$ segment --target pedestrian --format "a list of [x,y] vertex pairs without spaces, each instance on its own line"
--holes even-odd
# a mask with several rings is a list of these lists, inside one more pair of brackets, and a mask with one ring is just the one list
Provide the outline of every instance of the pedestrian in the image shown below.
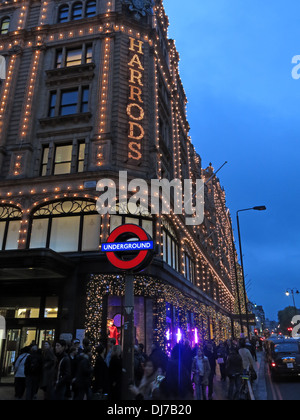
[[76,395],[74,396],[74,400],[84,400],[84,398],[91,401],[91,388],[92,376],[93,370],[91,362],[91,347],[85,347],[84,352],[80,355],[78,359],[77,370],[75,379],[76,389]]
[[138,387],[143,377],[144,373],[144,369],[145,361],[139,351],[139,349],[138,345],[135,345],[134,348],[134,381],[136,386]]
[[205,346],[204,349],[204,355],[208,358],[211,370],[210,373],[209,377],[208,392],[208,399],[212,401],[213,395],[213,385],[214,377],[216,373],[216,352],[214,346],[212,342],[208,341]]
[[15,398],[21,400],[23,397],[26,387],[25,365],[26,360],[30,353],[30,348],[28,347],[23,347],[25,348],[21,349],[19,357],[18,357],[14,366],[14,371],[15,379],[14,383],[15,389]]
[[153,362],[149,359],[145,364],[144,368],[144,372],[141,380],[139,386],[131,385],[129,388],[132,393],[134,396],[135,400],[151,400],[152,396],[153,385],[156,378],[156,371]]
[[42,356],[41,352],[36,344],[32,344],[30,349],[30,353],[25,362],[25,370],[24,368],[26,379],[26,400],[33,400],[37,399],[37,395],[42,375]]
[[107,365],[104,360],[105,354],[105,348],[101,343],[96,349],[97,356],[96,358],[94,370],[94,380],[92,389],[94,394],[100,394],[100,399],[106,399],[108,394],[109,388],[109,370]]
[[153,363],[155,370],[161,369],[162,373],[166,372],[167,365],[168,361],[168,358],[164,352],[163,352],[158,344],[154,342],[151,347],[151,352],[149,356],[149,358]]
[[226,362],[228,354],[227,353],[226,349],[225,344],[221,341],[218,346],[216,351],[217,353],[217,362],[219,366],[220,370],[221,377],[221,381],[225,382],[226,380]]
[[76,388],[75,379],[77,370],[78,362],[78,358],[79,346],[75,344],[75,339],[73,343],[70,348],[68,354],[70,360],[71,372],[71,381],[69,389],[67,389],[67,395],[68,399],[72,400],[76,392]]
[[70,359],[66,353],[67,345],[65,340],[58,340],[55,345],[55,351],[57,358],[55,376],[54,399],[57,400],[65,400],[65,397],[68,386],[70,386],[71,378],[71,364]]
[[190,344],[189,340],[185,340],[182,346],[182,362],[185,366],[188,372],[191,374],[193,359],[193,353]]
[[163,379],[155,393],[156,397],[155,399],[164,400],[189,400],[193,399],[193,389],[192,385],[191,376],[185,366],[181,361],[181,346],[176,344],[171,353],[171,358],[168,362],[167,365],[165,378]]
[[144,350],[144,344],[140,343],[138,345],[138,351],[140,355],[140,356],[144,361],[145,364],[146,360],[148,360],[148,358],[147,354]]
[[120,345],[114,345],[112,348],[110,361],[109,366],[109,400],[114,401],[120,401],[122,394],[122,381],[123,377],[122,362],[122,353]]
[[240,339],[239,346],[240,346],[239,353],[242,359],[243,363],[243,369],[247,372],[249,373],[251,369],[251,368],[256,372],[255,364],[250,351],[249,351],[247,347],[246,340],[244,339]]
[[229,379],[228,398],[229,400],[233,400],[235,394],[239,391],[241,384],[241,376],[243,373],[243,362],[241,356],[240,356],[236,347],[231,347],[226,363],[226,373]]
[[206,400],[206,389],[208,385],[211,368],[207,357],[204,355],[203,351],[199,346],[197,354],[194,358],[192,365],[193,381],[195,385],[196,397],[197,400],[202,400],[200,399]]
[[113,347],[116,345],[116,341],[115,338],[109,338],[107,342],[107,349],[105,361],[108,367],[109,367],[112,351]]
[[54,389],[53,387],[55,372],[56,361],[56,357],[50,343],[46,340],[43,345],[42,358],[42,375],[41,388],[44,392],[44,400],[51,400],[53,397],[53,393]]

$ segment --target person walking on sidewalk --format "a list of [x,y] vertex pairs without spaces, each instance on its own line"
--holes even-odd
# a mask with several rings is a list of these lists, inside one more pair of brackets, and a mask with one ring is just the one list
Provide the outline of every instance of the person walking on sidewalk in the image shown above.
[[245,339],[241,339],[239,345],[240,345],[239,354],[241,356],[243,363],[243,369],[248,372],[252,369],[256,372],[255,362],[254,361],[250,351],[249,351],[247,347],[246,341]]
[[197,356],[194,357],[192,365],[193,381],[195,384],[196,396],[197,400],[202,400],[200,399],[206,400],[206,389],[208,385],[211,370],[210,365],[207,357],[203,353],[202,349],[198,348]]
[[22,349],[21,350],[20,354],[16,361],[14,368],[15,380],[14,384],[15,386],[15,398],[18,399],[22,399],[23,396],[26,388],[26,387],[25,364],[26,360],[30,353],[30,347],[26,347]]
[[216,373],[216,360],[217,358],[215,349],[213,343],[209,341],[206,345],[204,349],[204,354],[208,359],[210,366],[211,369],[209,377],[208,390],[208,400],[212,400],[213,393],[213,389],[214,377]]
[[243,372],[243,362],[242,358],[238,352],[238,348],[232,347],[230,350],[229,355],[226,362],[226,373],[229,379],[228,399],[233,401],[235,395],[240,388],[241,384],[241,376]]
[[36,399],[42,375],[42,355],[40,350],[35,343],[31,346],[29,355],[26,359],[25,365],[26,385],[26,400],[34,400]]
[[67,345],[65,340],[59,340],[55,346],[55,351],[57,358],[57,362],[55,376],[55,381],[54,400],[65,400],[65,397],[68,386],[70,386],[71,378],[71,364],[70,359],[66,353]]

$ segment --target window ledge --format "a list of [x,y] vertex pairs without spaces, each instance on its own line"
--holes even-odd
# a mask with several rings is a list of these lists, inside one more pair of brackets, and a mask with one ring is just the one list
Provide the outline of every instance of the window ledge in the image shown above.
[[85,64],[74,66],[60,68],[48,70],[46,70],[47,79],[46,84],[51,86],[59,82],[61,83],[63,81],[72,82],[79,79],[84,80],[91,80],[94,76],[94,71],[95,67],[96,67],[94,63],[88,63],[90,64]]
[[39,119],[40,124],[42,127],[59,125],[62,124],[70,122],[73,123],[88,122],[90,119],[92,115],[89,111],[85,113],[80,113],[61,116],[50,117]]

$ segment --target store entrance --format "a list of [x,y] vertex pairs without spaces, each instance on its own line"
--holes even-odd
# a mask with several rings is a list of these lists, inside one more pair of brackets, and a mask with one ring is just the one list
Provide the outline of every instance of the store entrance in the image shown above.
[[1,383],[13,383],[14,379],[14,365],[16,361],[21,349],[27,346],[30,346],[33,342],[37,344],[41,350],[44,341],[54,342],[55,333],[55,329],[48,330],[42,329],[38,329],[34,327],[24,327],[22,328],[16,328],[8,329],[5,344],[4,344],[1,368]]

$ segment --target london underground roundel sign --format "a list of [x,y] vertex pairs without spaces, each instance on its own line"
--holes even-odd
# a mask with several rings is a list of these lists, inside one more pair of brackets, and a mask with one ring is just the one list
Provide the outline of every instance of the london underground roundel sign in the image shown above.
[[106,253],[107,258],[113,266],[124,271],[138,272],[149,266],[154,254],[154,243],[150,236],[139,226],[132,224],[126,224],[116,228],[109,236],[106,243],[101,243],[101,251]]

